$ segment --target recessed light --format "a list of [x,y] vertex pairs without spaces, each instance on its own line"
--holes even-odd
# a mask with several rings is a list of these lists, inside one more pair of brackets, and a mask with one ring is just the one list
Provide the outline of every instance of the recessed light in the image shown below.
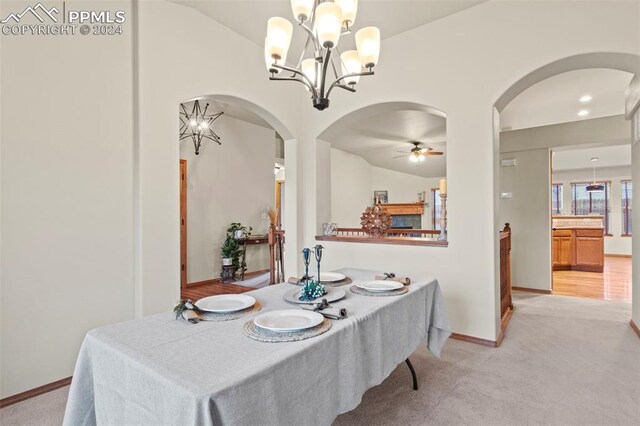
[[594,98],[590,95],[583,95],[579,100],[579,102],[583,103],[587,103],[591,101]]
[[589,110],[580,110],[577,115],[580,117],[584,117],[589,115]]

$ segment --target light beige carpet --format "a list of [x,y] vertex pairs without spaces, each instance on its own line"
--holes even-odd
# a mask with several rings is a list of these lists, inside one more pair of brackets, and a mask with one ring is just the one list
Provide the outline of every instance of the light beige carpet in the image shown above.
[[[569,297],[516,293],[516,309],[501,348],[494,349],[454,340],[448,342],[439,360],[422,348],[410,357],[418,373],[420,390],[412,391],[410,374],[405,364],[401,364],[383,384],[368,391],[357,409],[338,417],[334,425],[389,425],[462,424],[503,425],[528,424],[563,425],[640,425],[640,339],[629,326],[630,304]],[[0,422],[4,425],[61,425],[68,388],[63,389],[0,410]]]

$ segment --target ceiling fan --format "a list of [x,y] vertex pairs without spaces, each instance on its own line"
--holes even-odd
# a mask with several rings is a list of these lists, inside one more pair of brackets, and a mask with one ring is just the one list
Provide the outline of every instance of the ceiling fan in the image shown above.
[[438,151],[434,151],[433,148],[428,147],[424,148],[421,148],[421,142],[413,141],[409,142],[414,146],[409,152],[401,151],[397,152],[403,152],[403,155],[392,157],[395,159],[404,157],[408,156],[410,161],[415,162],[424,162],[427,156],[436,156],[443,155],[443,152]]

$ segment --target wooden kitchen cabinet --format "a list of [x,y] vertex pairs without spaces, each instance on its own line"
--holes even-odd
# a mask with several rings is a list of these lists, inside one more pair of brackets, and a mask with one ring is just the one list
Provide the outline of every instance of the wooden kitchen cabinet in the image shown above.
[[604,267],[604,229],[587,229],[573,228],[571,229],[553,229],[553,244],[552,248],[553,270],[578,270],[596,272],[602,272]]
[[561,270],[570,269],[573,262],[573,255],[572,232],[571,230],[558,230],[554,231],[553,242],[553,264],[554,270]]

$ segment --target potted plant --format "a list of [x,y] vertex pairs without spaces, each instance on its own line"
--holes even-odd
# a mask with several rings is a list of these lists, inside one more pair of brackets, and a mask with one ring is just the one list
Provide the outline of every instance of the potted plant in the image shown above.
[[241,269],[246,267],[246,263],[240,261],[242,251],[239,239],[245,237],[251,236],[252,227],[248,227],[244,226],[240,223],[232,223],[226,231],[226,237],[222,246],[221,249],[222,262],[223,266],[234,266],[234,273]]
[[244,226],[240,223],[231,223],[230,227],[227,230],[227,236],[232,235],[234,238],[239,239],[251,236],[252,227],[248,227]]
[[233,265],[234,258],[239,257],[239,244],[237,239],[227,236],[221,248],[222,262],[222,266],[229,266]]

